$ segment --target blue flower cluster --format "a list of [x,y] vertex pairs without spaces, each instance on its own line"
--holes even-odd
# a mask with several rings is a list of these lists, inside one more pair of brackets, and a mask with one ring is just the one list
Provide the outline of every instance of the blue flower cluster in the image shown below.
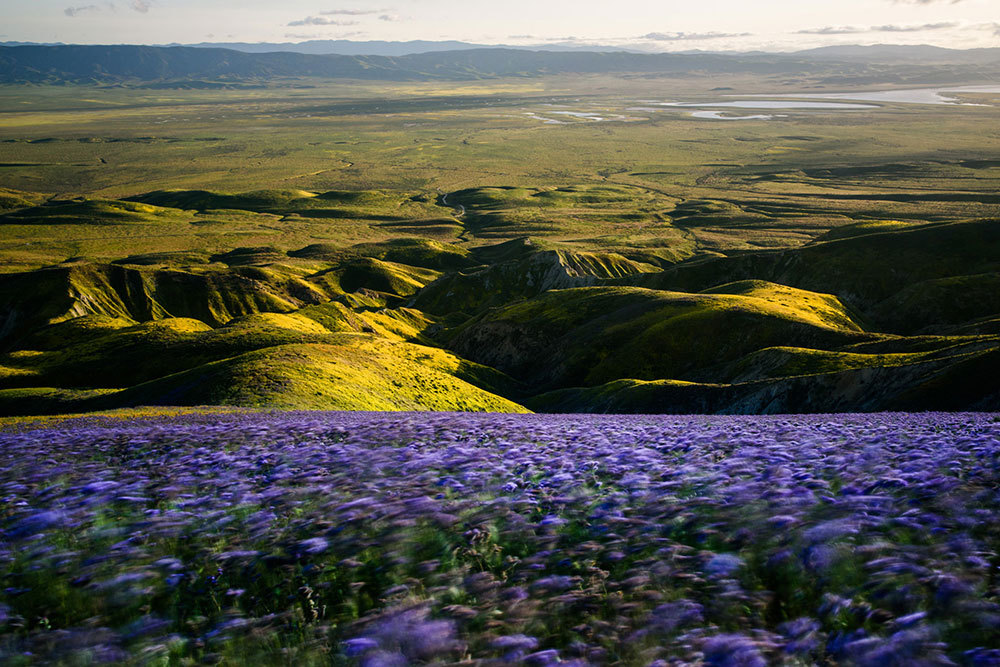
[[696,417],[323,413],[245,413],[124,421],[88,419],[0,435],[0,664],[66,663],[191,664],[443,664],[802,665],[806,664],[1000,666],[1000,417],[956,414],[761,417]]

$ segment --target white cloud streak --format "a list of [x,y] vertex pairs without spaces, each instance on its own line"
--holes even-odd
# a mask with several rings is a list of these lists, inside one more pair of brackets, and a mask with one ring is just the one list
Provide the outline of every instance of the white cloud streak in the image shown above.
[[656,32],[652,32],[641,36],[639,39],[668,42],[677,41],[696,41],[720,39],[752,36],[752,33],[721,33],[717,32],[699,33],[675,32],[670,33]]
[[[63,13],[69,17],[77,17],[83,15],[106,11],[116,12],[118,8],[114,2],[106,2],[101,4],[92,4],[66,8]],[[127,7],[138,13],[146,14],[153,6],[153,0],[128,0]]]
[[390,11],[387,9],[374,9],[370,10],[364,9],[336,9],[334,10],[322,11],[318,14],[326,16],[336,15],[357,16],[372,15]]
[[302,26],[345,26],[358,25],[359,21],[347,21],[327,18],[320,16],[310,16],[303,19],[290,22],[286,25],[291,27]]
[[923,32],[954,29],[960,26],[955,22],[939,22],[919,25],[886,25],[865,27],[843,26],[829,26],[817,28],[799,30],[795,34],[814,35],[842,35],[876,33],[908,33]]

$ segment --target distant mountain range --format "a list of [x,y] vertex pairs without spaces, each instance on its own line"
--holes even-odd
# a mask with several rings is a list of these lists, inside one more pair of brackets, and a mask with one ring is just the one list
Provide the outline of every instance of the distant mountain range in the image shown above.
[[945,48],[928,45],[874,45],[868,46],[846,45],[823,47],[795,52],[797,56],[818,59],[829,59],[870,62],[960,63],[983,64],[1000,62],[1000,48],[982,48],[962,50]]
[[[296,53],[314,55],[380,56],[395,57],[418,54],[477,49],[501,49],[531,51],[569,52],[620,52],[640,54],[656,54],[651,50],[593,43],[555,42],[525,45],[490,45],[459,41],[430,41],[426,40],[394,41],[371,40],[367,41],[342,40],[311,40],[299,42],[204,42],[193,44],[172,43],[147,46],[225,49],[248,53]],[[836,45],[789,52],[684,50],[669,52],[675,55],[681,54],[748,55],[766,55],[793,56],[824,60],[861,60],[869,62],[901,61],[934,62],[995,62],[1000,59],[1000,48],[983,48],[963,50],[924,45]],[[76,46],[58,42],[43,43],[16,41],[0,41],[0,47],[21,46]]]
[[386,41],[320,40],[310,40],[301,42],[269,43],[249,43],[239,42],[225,43],[169,44],[164,46],[188,46],[198,48],[220,48],[252,53],[289,52],[316,55],[370,55],[394,57],[417,54],[460,50],[501,48],[518,50],[564,52],[625,52],[640,53],[640,50],[595,44],[554,43],[526,45],[488,45],[457,41],[432,41],[418,40],[398,42]]
[[[364,80],[453,80],[574,73],[720,74],[725,73],[828,75],[842,81],[866,82],[875,73],[880,83],[920,75],[927,81],[994,80],[1000,77],[1000,49],[952,50],[923,46],[831,47],[796,53],[645,53],[577,51],[536,51],[508,48],[478,48],[430,51],[405,55],[323,55],[278,51],[256,53],[205,46],[161,46],[21,45],[0,47],[0,83],[131,83],[183,81],[254,82],[293,77],[344,78]],[[387,43],[398,50],[433,45],[450,45],[462,43]],[[278,48],[284,45],[254,45],[263,48]],[[885,63],[896,67],[890,73],[884,69]]]
[[[572,52],[613,52],[646,53],[650,51],[607,45],[563,42],[523,45],[490,45],[459,41],[429,41],[425,40],[395,41],[372,40],[368,41],[344,40],[307,40],[309,41],[272,43],[268,42],[204,42],[193,44],[169,43],[148,46],[226,49],[249,53],[267,53],[282,52],[315,55],[369,55],[395,57],[415,54],[474,49],[507,49],[531,51]],[[15,41],[0,41],[0,46],[71,46],[61,42],[44,43]]]

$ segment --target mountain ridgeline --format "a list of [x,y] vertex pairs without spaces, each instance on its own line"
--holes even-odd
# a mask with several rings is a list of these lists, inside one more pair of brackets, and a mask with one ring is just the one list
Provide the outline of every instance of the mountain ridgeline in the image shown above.
[[[9,414],[61,413],[143,405],[223,405],[316,409],[401,409],[590,412],[756,413],[997,408],[1000,395],[1000,227],[993,219],[939,223],[841,226],[797,247],[677,256],[645,250],[587,248],[538,236],[453,243],[417,235],[351,245],[321,244],[159,252],[104,259],[73,257],[57,264],[0,276],[0,413]],[[228,194],[199,191],[158,191],[124,200],[43,201],[31,193],[10,194],[0,225],[49,230],[85,222],[110,230],[180,230],[200,215],[239,210],[258,215],[297,211],[302,215],[388,218],[374,208],[419,204],[422,217],[446,216],[457,201],[467,206],[458,224],[470,235],[515,224],[525,210],[503,206],[544,203],[552,219],[590,204],[612,218],[625,190],[583,185],[558,189],[483,188],[450,193],[434,202],[401,193],[274,191]]]
[[[535,51],[511,48],[472,48],[444,51],[432,50],[396,56],[323,54],[282,50],[288,45],[272,45],[277,50],[264,52],[210,47],[158,46],[21,45],[0,47],[0,83],[64,84],[69,83],[127,84],[177,82],[258,82],[278,79],[311,78],[401,81],[452,81],[504,77],[531,77],[554,74],[617,73],[677,75],[703,74],[828,75],[841,79],[878,74],[884,82],[919,70],[929,81],[934,79],[932,68],[939,67],[942,80],[987,80],[1000,74],[1000,49],[968,51],[936,50],[931,54],[913,49],[886,51],[875,48],[856,50],[837,49],[785,54],[746,53],[725,54],[711,53],[649,54],[619,51]],[[378,48],[381,52],[398,53],[399,49]]]

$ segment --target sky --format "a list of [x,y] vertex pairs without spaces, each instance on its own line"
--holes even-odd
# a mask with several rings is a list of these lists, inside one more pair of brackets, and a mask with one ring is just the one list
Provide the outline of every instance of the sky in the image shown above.
[[1000,47],[1000,0],[665,0],[356,0],[349,2],[312,0],[5,0],[0,0],[0,41],[59,42],[89,44],[153,44],[213,42],[297,42],[316,39],[385,40],[457,40],[487,44],[596,43],[654,51],[709,50],[789,50],[839,44],[929,44],[953,48]]

